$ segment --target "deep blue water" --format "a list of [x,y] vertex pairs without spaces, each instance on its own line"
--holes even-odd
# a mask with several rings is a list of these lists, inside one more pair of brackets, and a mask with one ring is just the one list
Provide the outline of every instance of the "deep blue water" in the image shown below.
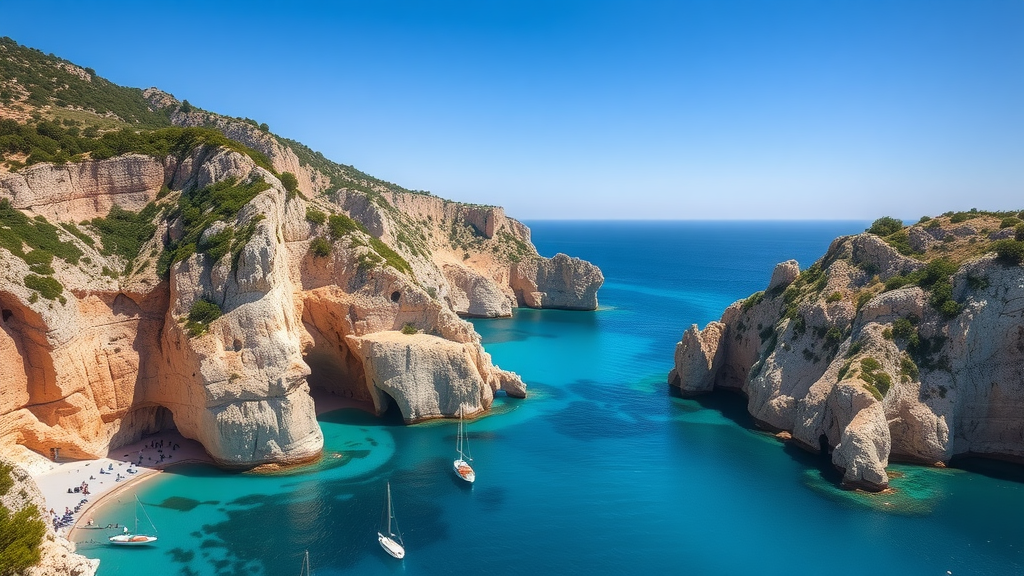
[[[282,476],[233,474],[198,465],[178,467],[140,486],[138,493],[160,530],[160,547],[126,550],[84,543],[81,552],[102,559],[100,575],[138,574],[140,564],[156,574],[298,574],[304,549],[309,550],[315,574],[542,574],[851,575],[867,573],[913,575],[1024,575],[1024,488],[1019,467],[982,466],[983,473],[894,465],[896,495],[865,495],[839,490],[829,463],[781,445],[768,435],[749,429],[742,400],[728,396],[689,401],[670,396],[665,381],[675,343],[687,326],[716,319],[728,304],[766,286],[774,263],[794,257],[805,267],[823,253],[834,236],[862,231],[866,222],[718,223],[676,222],[634,223],[531,221],[534,242],[545,256],[562,251],[598,263],[606,277],[599,312],[517,310],[514,319],[473,321],[497,364],[520,373],[531,387],[528,400],[498,399],[493,414],[468,424],[478,480],[470,489],[450,473],[456,424],[444,421],[404,427],[392,414],[380,420],[351,409],[322,416],[328,455],[322,464]],[[385,484],[389,478],[408,553],[401,563],[385,555],[375,541]],[[131,495],[95,514],[99,524],[131,518]]]

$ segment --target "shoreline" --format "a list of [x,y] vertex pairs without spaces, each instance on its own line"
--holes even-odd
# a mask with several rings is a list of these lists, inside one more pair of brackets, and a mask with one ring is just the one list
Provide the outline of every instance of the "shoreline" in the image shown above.
[[[52,524],[53,512],[60,517],[65,509],[73,512],[70,524],[54,529],[56,535],[70,541],[73,533],[84,525],[83,519],[88,519],[100,505],[108,501],[110,497],[122,494],[126,488],[134,487],[176,464],[193,463],[214,463],[201,444],[183,437],[175,430],[160,432],[131,444],[114,449],[104,458],[71,461],[53,463],[47,470],[30,474],[45,499],[45,508],[42,512],[46,521]],[[89,495],[73,490],[83,484],[88,485]],[[77,512],[73,511],[79,504],[80,508]]]
[[[41,512],[48,523],[53,520],[48,511],[53,510],[59,515],[64,507],[73,510],[84,497],[87,501],[74,513],[72,523],[54,530],[56,535],[70,541],[77,530],[95,530],[84,527],[84,522],[113,497],[123,494],[128,488],[135,487],[176,465],[187,464],[217,464],[199,442],[185,438],[175,430],[167,430],[153,434],[133,443],[109,451],[108,456],[95,459],[73,460],[51,463],[45,471],[30,471],[30,475],[44,496],[46,509]],[[345,408],[354,408],[372,413],[372,404],[338,396],[321,389],[313,389],[310,395],[314,397],[317,416]],[[90,493],[87,497],[80,492],[67,492],[67,488],[79,486],[83,481],[88,484]],[[138,471],[133,474],[125,473],[130,467]],[[111,473],[99,474],[100,468]],[[163,461],[159,460],[160,455],[166,456]],[[178,449],[169,448],[178,444]]]

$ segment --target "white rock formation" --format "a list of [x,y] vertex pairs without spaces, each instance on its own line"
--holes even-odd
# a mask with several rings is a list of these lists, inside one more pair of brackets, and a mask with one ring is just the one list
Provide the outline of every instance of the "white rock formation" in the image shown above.
[[[925,263],[902,255],[874,234],[838,238],[815,266],[791,279],[792,262],[778,265],[766,293],[728,307],[721,320],[700,331],[693,325],[678,343],[669,382],[686,394],[705,393],[716,387],[739,389],[748,397],[748,408],[758,425],[773,431],[787,430],[796,444],[815,452],[826,445],[847,486],[878,490],[889,484],[884,470],[891,459],[933,464],[947,463],[956,455],[971,454],[1024,460],[1024,356],[1024,267],[1002,263],[991,254],[965,262],[952,278],[953,299],[963,310],[951,318],[930,305],[931,287],[910,286],[885,292],[882,281],[922,269]],[[967,232],[956,227],[950,234],[960,237]],[[934,228],[911,232],[913,238]]]

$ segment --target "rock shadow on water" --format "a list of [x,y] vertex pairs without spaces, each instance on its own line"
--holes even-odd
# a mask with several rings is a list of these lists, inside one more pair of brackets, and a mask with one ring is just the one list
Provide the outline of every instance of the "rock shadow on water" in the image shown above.
[[[697,405],[702,409],[707,409],[716,411],[724,418],[733,422],[743,429],[758,431],[754,420],[747,410],[747,399],[743,394],[726,390],[715,390],[709,393],[691,397],[684,397],[676,386],[669,386],[669,393],[671,397],[684,400]],[[677,407],[686,405],[682,403],[676,403]]]
[[993,479],[1007,481],[1024,484],[1024,463],[970,455],[953,457],[948,465],[952,468],[986,476]]
[[180,496],[172,496],[167,498],[163,501],[155,504],[155,506],[182,512],[189,512],[201,505],[217,505],[221,502],[216,500],[202,501]]
[[359,427],[368,434],[370,428],[387,427],[404,427],[405,423],[400,410],[392,401],[387,409],[381,416],[377,416],[372,413],[362,409],[349,407],[326,412],[318,416],[317,420],[322,423],[338,424]]
[[[291,493],[247,496],[228,503],[227,520],[203,526],[204,538],[215,541],[226,553],[222,558],[211,554],[206,560],[220,574],[244,573],[229,571],[239,566],[249,571],[257,563],[266,575],[295,573],[297,559],[306,550],[317,560],[317,566],[327,570],[352,568],[370,555],[382,553],[375,536],[383,513],[385,487],[383,479],[376,478],[360,483],[345,481],[319,483],[316,489],[299,494]],[[442,519],[443,511],[424,490],[417,488],[417,471],[396,471],[390,478],[393,499],[407,548],[411,552],[445,539],[450,531]]]

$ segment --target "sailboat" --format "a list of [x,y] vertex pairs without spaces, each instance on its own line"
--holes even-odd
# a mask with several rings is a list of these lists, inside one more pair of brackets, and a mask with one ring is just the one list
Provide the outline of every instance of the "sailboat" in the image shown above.
[[[150,518],[136,495],[135,498],[136,502],[135,511],[135,531],[129,532],[126,525],[123,534],[113,536],[108,539],[111,544],[125,546],[133,546],[146,545],[157,541],[155,525]],[[138,524],[139,520],[138,513],[140,507],[153,528],[154,535],[138,534]]]
[[306,549],[303,563],[300,572],[300,576],[311,576],[311,568],[309,560],[309,553]]
[[387,516],[386,527],[383,522],[378,534],[378,540],[382,548],[389,554],[395,558],[402,559],[405,555],[405,551],[400,532],[397,525],[397,521],[392,506],[390,486],[390,481],[387,484],[387,496],[385,512]]
[[[464,431],[464,411],[460,406],[460,416],[456,449],[457,447],[458,457],[453,462],[453,469],[459,478],[469,483],[475,482],[475,472],[469,464],[465,452],[468,452],[468,440],[465,436]],[[469,456],[468,460],[471,461],[473,457]]]

